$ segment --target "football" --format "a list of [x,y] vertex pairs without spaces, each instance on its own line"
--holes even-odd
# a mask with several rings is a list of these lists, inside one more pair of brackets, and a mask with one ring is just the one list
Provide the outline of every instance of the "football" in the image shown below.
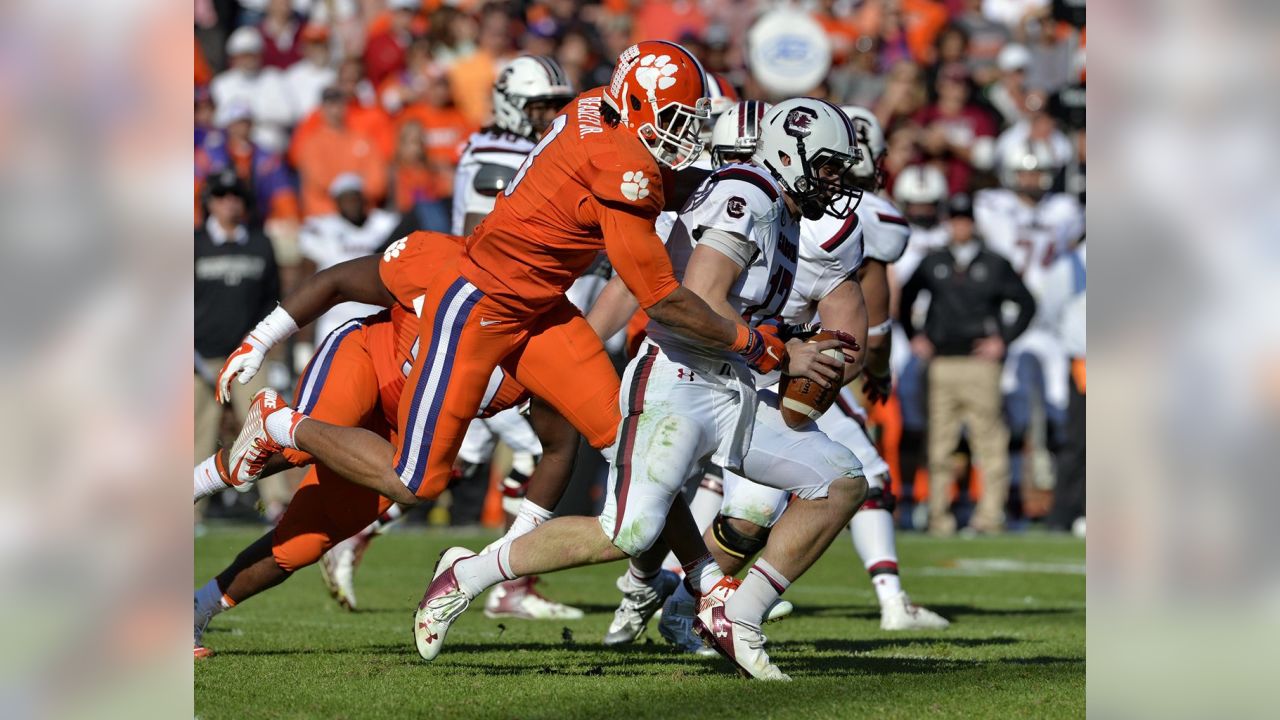
[[[827,388],[806,377],[783,376],[780,398],[780,410],[783,418],[789,427],[796,428],[821,417],[834,401],[841,387],[838,383]],[[807,341],[814,342],[837,339],[836,333],[822,330]],[[843,352],[838,348],[828,349],[824,354],[837,359],[844,359]]]

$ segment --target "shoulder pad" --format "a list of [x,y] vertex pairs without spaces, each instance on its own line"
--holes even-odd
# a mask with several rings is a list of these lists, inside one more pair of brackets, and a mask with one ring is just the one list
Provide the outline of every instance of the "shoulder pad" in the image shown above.
[[731,192],[737,195],[736,190],[728,189],[735,186],[744,190],[749,204],[759,215],[766,211],[780,198],[780,190],[775,181],[764,172],[747,165],[732,164],[719,169],[712,173],[709,189],[714,192],[719,188],[725,188],[720,192]]
[[864,216],[866,220],[863,228],[864,234],[865,254],[869,258],[890,264],[901,258],[907,246],[911,233],[909,224],[893,204],[877,196],[868,196],[871,202],[859,209],[859,214]]
[[864,225],[855,211],[847,218],[841,219],[826,215],[815,221],[802,220],[802,233],[810,235],[814,247],[832,261],[836,262],[844,273],[852,273],[862,264],[864,252]]
[[592,170],[589,185],[596,197],[607,204],[627,208],[646,216],[658,216],[664,205],[662,175],[654,159],[646,152],[622,153],[611,151],[590,152],[590,163]]
[[473,189],[482,195],[495,197],[507,187],[516,174],[516,169],[501,165],[489,163],[482,163],[476,171],[472,183]]

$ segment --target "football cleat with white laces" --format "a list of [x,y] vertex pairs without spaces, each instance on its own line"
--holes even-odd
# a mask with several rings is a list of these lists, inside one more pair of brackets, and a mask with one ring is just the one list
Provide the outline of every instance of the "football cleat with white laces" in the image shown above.
[[881,606],[881,629],[887,631],[910,630],[939,630],[948,628],[950,624],[948,620],[930,610],[913,604],[905,592],[892,598]]
[[272,413],[284,408],[285,404],[274,390],[268,388],[259,391],[253,398],[242,428],[227,456],[228,469],[227,479],[237,491],[246,492],[259,477],[268,459],[282,448],[271,439],[266,429],[266,417]]
[[475,555],[464,547],[451,547],[442,552],[434,570],[433,577],[414,615],[414,638],[418,652],[424,660],[431,661],[439,654],[451,624],[468,608],[470,600],[460,588],[454,572],[454,565],[461,560]]
[[739,583],[735,578],[724,577],[710,591],[699,598],[697,615],[693,624],[694,630],[704,642],[733,663],[742,676],[763,680],[789,681],[790,677],[781,672],[770,660],[764,648],[766,638],[758,629],[729,618],[725,610],[725,603],[730,595],[737,590]]
[[582,610],[549,599],[539,593],[534,586],[539,580],[537,576],[529,576],[498,584],[491,590],[485,605],[484,614],[490,618],[500,618],[507,617],[531,620],[572,620],[581,619],[584,615]]
[[648,584],[643,584],[633,580],[628,569],[616,582],[616,586],[622,593],[622,598],[603,641],[606,646],[613,646],[633,642],[642,634],[650,620],[676,588],[680,580],[676,574],[664,569]]
[[336,544],[323,555],[319,564],[322,578],[331,596],[345,609],[353,612],[357,610],[357,601],[354,589],[354,574],[364,546],[368,544],[371,535],[362,532]]

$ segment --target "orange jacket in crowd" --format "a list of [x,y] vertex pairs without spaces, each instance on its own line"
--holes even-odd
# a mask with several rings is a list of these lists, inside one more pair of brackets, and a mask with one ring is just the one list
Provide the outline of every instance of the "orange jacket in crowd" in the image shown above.
[[336,207],[328,192],[329,185],[337,176],[345,172],[355,172],[364,179],[365,192],[371,204],[380,204],[387,187],[387,170],[386,155],[371,136],[354,128],[349,119],[346,127],[336,128],[325,122],[318,111],[298,127],[289,150],[289,159],[298,172],[301,191],[301,207],[304,217],[335,212]]

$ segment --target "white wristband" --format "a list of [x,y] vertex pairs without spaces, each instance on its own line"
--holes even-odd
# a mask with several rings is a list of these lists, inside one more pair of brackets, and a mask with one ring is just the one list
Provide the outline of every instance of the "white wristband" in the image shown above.
[[250,337],[262,343],[268,349],[281,342],[297,332],[299,328],[295,320],[282,306],[278,305],[269,315],[260,322],[250,334]]
[[892,328],[892,319],[888,319],[883,322],[874,326],[868,328],[867,333],[868,337],[881,336],[890,333]]

